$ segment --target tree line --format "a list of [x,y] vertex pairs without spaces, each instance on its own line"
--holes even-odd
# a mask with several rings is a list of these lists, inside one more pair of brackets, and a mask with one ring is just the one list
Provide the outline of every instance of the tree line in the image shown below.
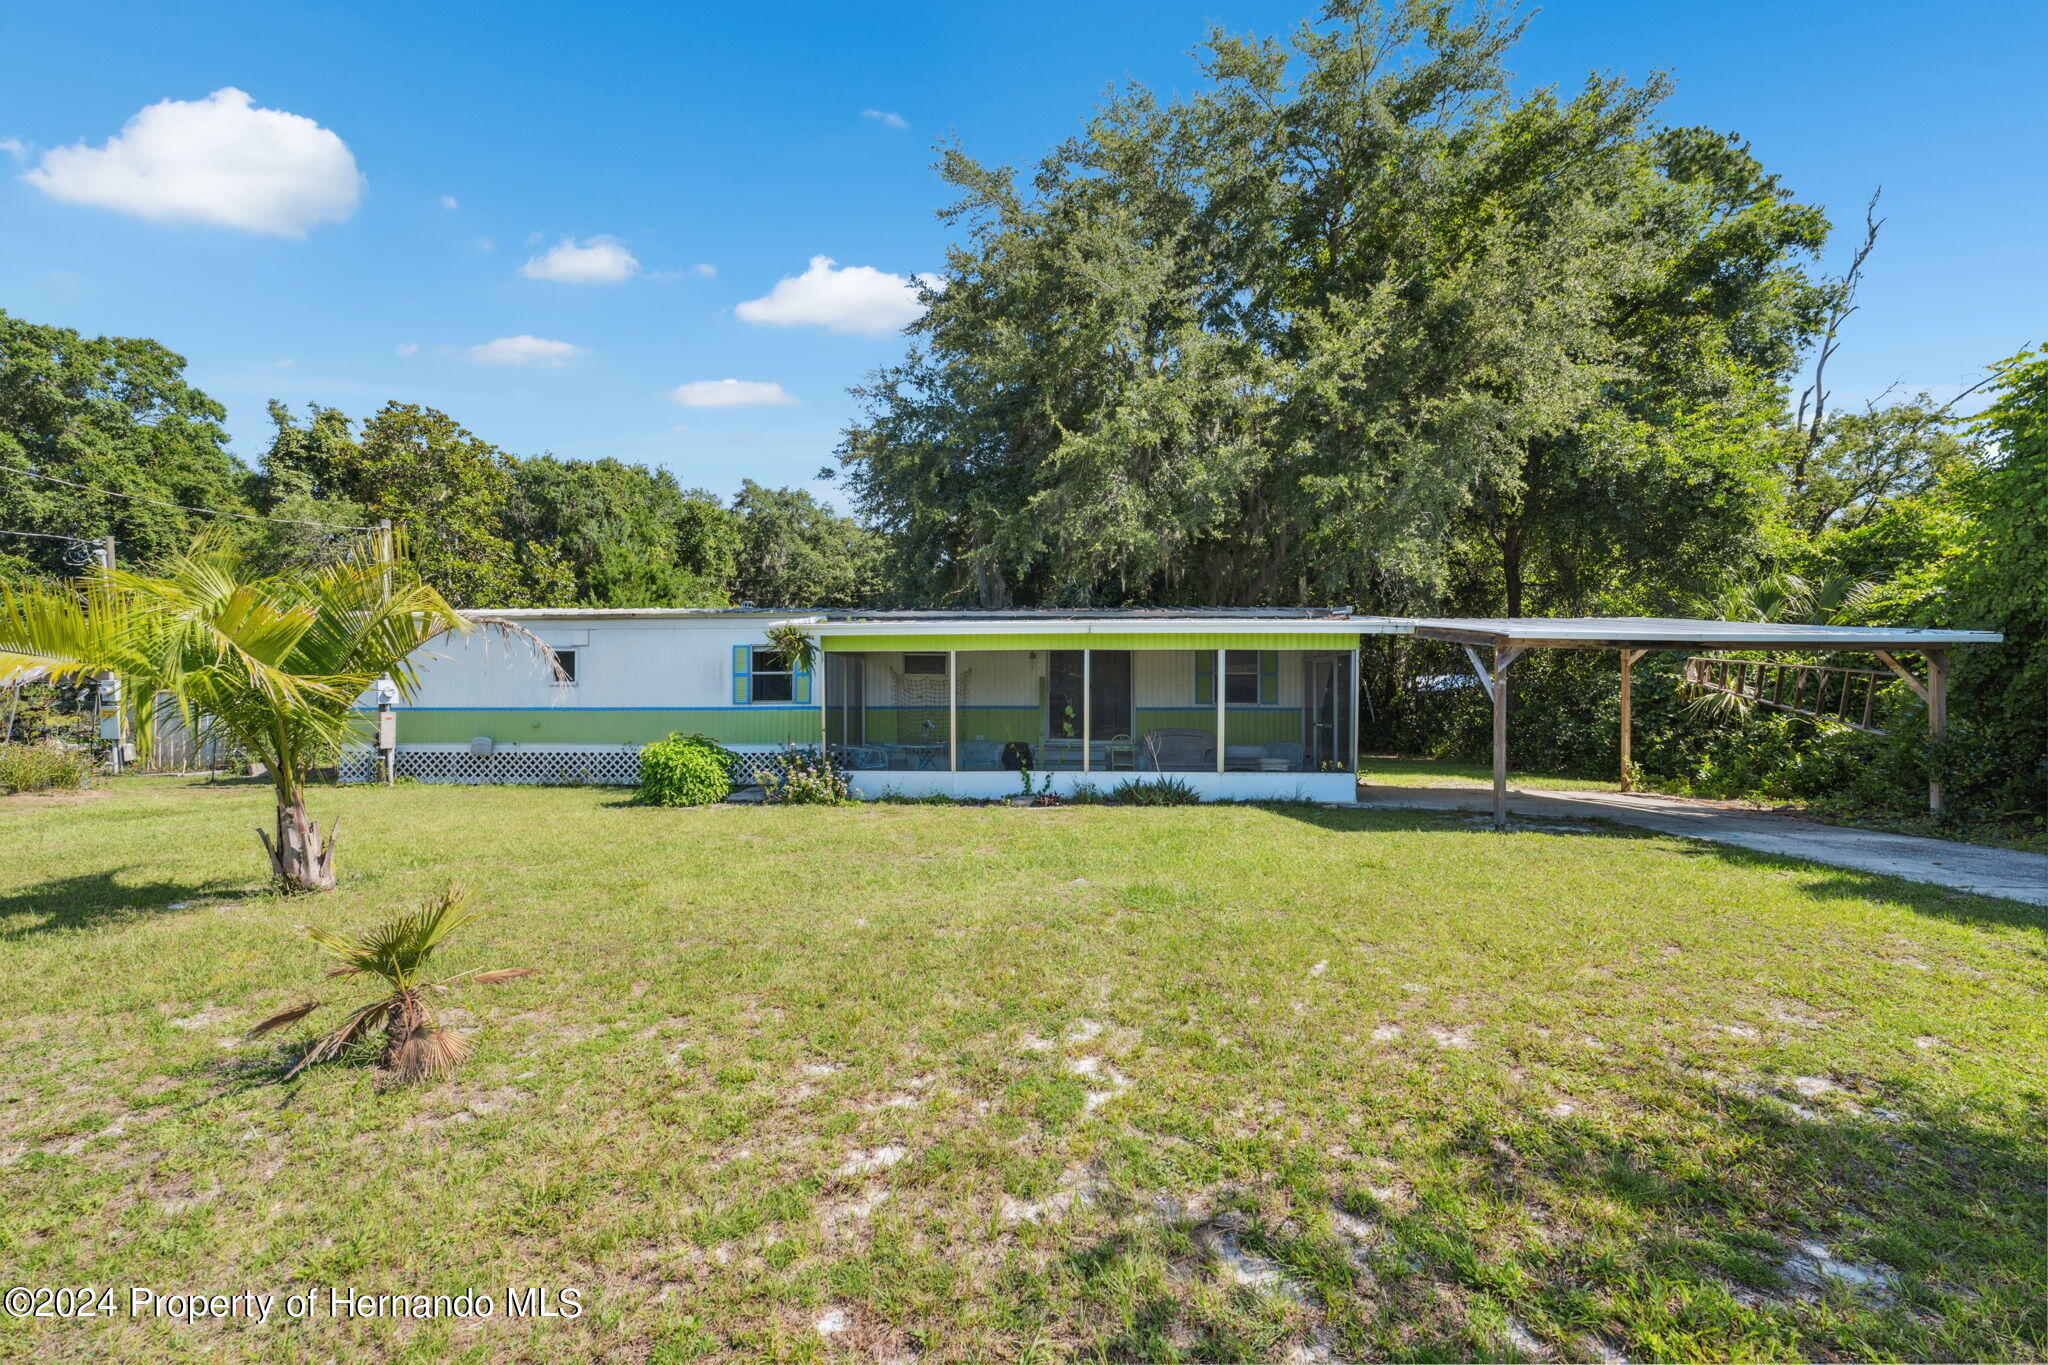
[[22,534],[0,535],[0,581],[77,572],[79,543],[114,536],[120,562],[150,569],[183,553],[203,530],[231,535],[262,572],[330,564],[351,539],[384,518],[406,531],[420,575],[458,606],[715,606],[746,602],[819,606],[859,605],[884,596],[884,537],[800,490],[746,482],[730,501],[681,485],[669,471],[608,459],[589,461],[507,453],[431,407],[391,402],[359,423],[335,408],[313,406],[300,416],[272,401],[273,437],[255,469],[239,463],[228,448],[221,406],[185,380],[183,357],[151,339],[93,337],[0,314],[0,528]]

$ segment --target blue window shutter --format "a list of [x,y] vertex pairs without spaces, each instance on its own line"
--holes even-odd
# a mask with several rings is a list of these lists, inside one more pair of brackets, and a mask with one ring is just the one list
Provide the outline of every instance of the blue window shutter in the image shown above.
[[795,704],[809,704],[811,700],[811,677],[810,670],[806,668],[794,668],[792,675],[792,697]]
[[735,645],[732,650],[733,666],[733,703],[742,705],[751,703],[751,667],[752,647],[747,645]]
[[1195,700],[1197,705],[1213,705],[1215,700],[1215,651],[1195,651]]
[[1259,700],[1262,705],[1276,705],[1278,698],[1279,651],[1261,651],[1259,657]]

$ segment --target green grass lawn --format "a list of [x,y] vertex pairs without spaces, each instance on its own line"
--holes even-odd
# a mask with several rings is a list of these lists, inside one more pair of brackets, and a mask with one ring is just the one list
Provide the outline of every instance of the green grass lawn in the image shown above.
[[[1394,786],[1442,787],[1492,787],[1492,768],[1488,765],[1409,756],[1371,755],[1360,758],[1359,776],[1364,783]],[[1557,790],[1577,790],[1620,791],[1618,778],[1579,778],[1540,774],[1510,768],[1508,779],[1511,788],[1530,791]]]
[[[264,788],[162,779],[118,782],[103,796],[0,800],[0,1259],[7,1284],[150,1286],[161,1291],[499,1292],[512,1285],[579,1289],[580,1319],[0,1322],[0,1355],[17,1359],[420,1360],[1503,1358],[2037,1359],[2048,1349],[2042,1212],[2048,1193],[2048,974],[2039,912],[1930,888],[1631,832],[1490,834],[1455,816],[1294,808],[634,808],[604,789],[322,789],[316,811],[341,817],[341,891],[287,902],[264,890],[254,828],[269,817]],[[476,1052],[446,1081],[381,1093],[362,1066],[326,1065],[279,1085],[296,1039],[238,1040],[250,1023],[311,990],[349,998],[291,925],[357,926],[424,898],[455,874],[495,910],[451,945],[448,967],[535,966],[537,975],[458,997]]]

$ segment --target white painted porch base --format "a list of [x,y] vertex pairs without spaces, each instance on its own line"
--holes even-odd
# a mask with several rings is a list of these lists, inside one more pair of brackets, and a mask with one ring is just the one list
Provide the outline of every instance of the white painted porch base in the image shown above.
[[[1277,773],[1251,772],[1154,774],[1129,772],[1093,773],[1063,771],[1051,773],[1053,792],[1065,795],[1084,782],[1105,793],[1126,780],[1178,779],[1190,787],[1204,800],[1302,800],[1351,802],[1356,799],[1356,779],[1352,773]],[[1022,789],[1016,772],[937,772],[890,770],[846,772],[852,794],[865,800],[884,795],[917,796],[940,795],[971,799],[992,799],[1018,795]],[[1047,774],[1033,773],[1033,792],[1041,789]]]

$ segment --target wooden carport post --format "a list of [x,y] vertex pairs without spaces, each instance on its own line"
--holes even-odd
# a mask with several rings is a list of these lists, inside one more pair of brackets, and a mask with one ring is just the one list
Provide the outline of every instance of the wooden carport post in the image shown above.
[[[1930,737],[1939,741],[1946,729],[1948,659],[1945,651],[1931,650],[1924,655],[1928,668],[1927,691],[1928,722]],[[1937,751],[1930,771],[1929,804],[1930,812],[1936,815],[1944,814],[1945,801],[1940,772],[1941,756]]]
[[[1947,716],[1947,679],[1949,668],[1947,651],[1939,649],[1923,650],[1928,676],[1924,685],[1889,651],[1880,649],[1873,652],[1919,696],[1927,708],[1929,735],[1937,739],[1945,732]],[[1929,774],[1929,811],[1937,816],[1945,812],[1945,800],[1937,756],[1936,765]]]
[[1495,831],[1504,832],[1508,829],[1506,794],[1508,715],[1508,669],[1520,650],[1497,644],[1494,648],[1489,688],[1493,707],[1492,757],[1493,763],[1493,815]]
[[1648,650],[1623,648],[1620,653],[1621,664],[1620,683],[1620,789],[1625,793],[1634,792],[1632,765],[1632,666],[1635,661],[1647,654]]
[[1507,669],[1521,651],[1521,647],[1511,646],[1503,639],[1494,637],[1491,667],[1482,663],[1478,650],[1469,639],[1460,642],[1492,704],[1493,712],[1492,750],[1493,770],[1493,809],[1495,830],[1503,832],[1507,829],[1506,796],[1507,741]]

